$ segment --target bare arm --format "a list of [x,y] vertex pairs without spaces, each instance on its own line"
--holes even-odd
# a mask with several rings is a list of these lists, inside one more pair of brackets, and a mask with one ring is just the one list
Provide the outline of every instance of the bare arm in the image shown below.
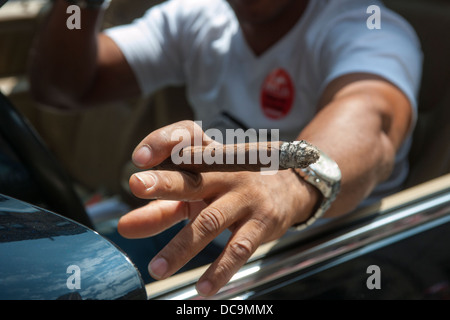
[[29,74],[32,94],[39,102],[62,108],[78,108],[138,95],[140,91],[134,74],[117,45],[108,37],[100,32],[100,26],[103,14],[101,9],[81,9],[81,29],[67,29],[66,22],[69,15],[66,11],[68,5],[66,1],[57,0],[38,34],[30,59]]
[[393,168],[396,153],[405,138],[410,126],[411,112],[410,102],[398,88],[377,76],[365,74],[350,74],[337,79],[328,86],[322,98],[323,108],[302,132],[300,137],[311,142],[323,150],[337,162],[342,172],[342,183],[340,195],[326,216],[334,216],[349,212],[357,206],[373,189],[380,182],[388,178]]
[[[311,215],[319,197],[319,191],[289,171],[278,171],[276,175],[266,176],[252,172],[186,174],[182,172],[153,170],[136,174],[130,178],[130,186],[135,195],[141,198],[158,198],[145,206],[135,210],[121,218],[118,225],[119,231],[124,237],[139,238],[155,234],[186,218],[189,222],[150,263],[149,270],[154,278],[163,279],[174,273],[226,228],[230,229],[232,234],[222,253],[200,278],[196,289],[202,294],[211,295],[218,291],[249,258],[261,243],[278,238],[292,225],[306,220]],[[326,216],[335,216],[345,214],[355,207],[382,180],[387,178],[392,169],[396,151],[404,138],[410,125],[411,110],[407,99],[396,87],[379,78],[367,75],[354,74],[339,78],[328,87],[323,96],[322,109],[306,128],[300,133],[299,138],[307,140],[320,148],[338,163],[342,172],[342,190]],[[147,136],[138,146],[133,156],[134,163],[143,169],[151,168],[167,158],[178,141],[170,141],[171,134],[176,130],[182,129],[195,132],[193,123],[186,121],[158,129]]]

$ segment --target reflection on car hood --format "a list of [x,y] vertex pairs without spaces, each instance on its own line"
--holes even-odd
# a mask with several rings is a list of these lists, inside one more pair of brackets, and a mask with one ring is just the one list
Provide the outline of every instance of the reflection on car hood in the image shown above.
[[141,277],[132,263],[118,248],[95,232],[77,223],[58,215],[5,196],[0,195],[0,299],[12,299],[16,300],[29,299],[146,299],[146,293]]

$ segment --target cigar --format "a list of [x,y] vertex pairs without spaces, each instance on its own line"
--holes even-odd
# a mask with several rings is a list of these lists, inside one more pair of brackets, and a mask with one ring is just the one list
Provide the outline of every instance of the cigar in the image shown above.
[[296,168],[305,168],[319,160],[320,154],[317,148],[304,140],[290,142],[279,141],[273,142],[263,142],[219,145],[215,144],[206,146],[188,146],[182,149],[153,168],[154,170],[188,171],[196,173],[209,172],[261,171],[264,168],[268,169],[281,170]]

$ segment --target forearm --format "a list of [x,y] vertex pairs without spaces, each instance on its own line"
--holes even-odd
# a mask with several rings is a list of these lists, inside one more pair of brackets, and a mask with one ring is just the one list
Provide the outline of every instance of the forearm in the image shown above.
[[[338,197],[326,215],[330,217],[347,213],[356,208],[363,199],[368,196],[378,183],[388,178],[394,165],[395,154],[403,139],[409,125],[410,108],[406,99],[399,91],[394,91],[394,95],[384,94],[387,92],[375,91],[360,92],[356,90],[350,94],[333,100],[322,110],[298,137],[307,140],[321,149],[337,162],[342,173],[341,190]],[[382,89],[390,90],[394,88],[388,84],[382,84]]]
[[32,93],[38,101],[58,107],[72,107],[75,101],[80,100],[89,91],[95,78],[97,66],[98,46],[97,40],[102,14],[102,9],[81,9],[81,29],[69,29],[66,24],[70,14],[66,13],[68,3],[63,0],[57,0],[38,34],[30,59],[30,66],[29,73]]

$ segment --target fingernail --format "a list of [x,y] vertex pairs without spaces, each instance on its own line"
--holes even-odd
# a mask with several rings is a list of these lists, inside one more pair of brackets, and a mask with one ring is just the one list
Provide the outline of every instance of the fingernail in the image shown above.
[[208,296],[212,290],[213,287],[211,282],[208,280],[203,280],[197,284],[196,289],[199,294],[203,296]]
[[144,145],[135,152],[132,157],[133,162],[136,166],[140,167],[144,167],[150,163],[152,154],[150,146],[146,145]]
[[146,190],[147,191],[153,188],[153,187],[156,183],[156,179],[152,174],[146,173],[137,173],[133,175],[144,185],[144,186]]
[[158,258],[149,263],[149,272],[153,278],[158,279],[165,277],[163,276],[167,273],[168,267],[168,262],[163,258]]

